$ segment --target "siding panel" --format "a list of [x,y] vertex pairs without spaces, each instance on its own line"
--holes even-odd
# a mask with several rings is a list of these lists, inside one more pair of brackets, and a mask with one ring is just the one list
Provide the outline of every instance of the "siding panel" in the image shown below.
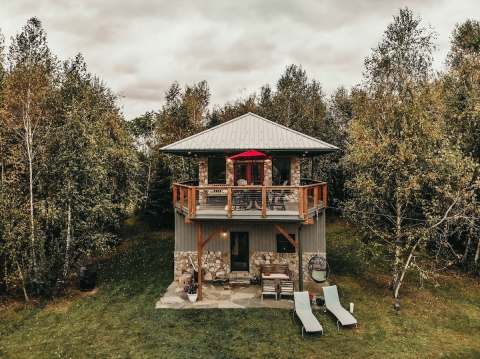
[[[228,223],[220,221],[204,223],[204,239],[217,228],[223,227],[228,231],[244,231],[249,232],[250,246],[250,252],[257,251],[276,251],[276,231],[273,223]],[[313,225],[303,225],[301,234],[302,246],[304,252],[318,252],[325,253],[325,211],[320,211],[318,225],[316,220]],[[196,237],[194,224],[185,224],[183,215],[175,213],[175,251],[196,251]],[[230,242],[219,236],[208,243],[205,248],[206,251],[216,251],[229,252]],[[290,233],[294,234],[298,239],[298,224],[283,224]]]

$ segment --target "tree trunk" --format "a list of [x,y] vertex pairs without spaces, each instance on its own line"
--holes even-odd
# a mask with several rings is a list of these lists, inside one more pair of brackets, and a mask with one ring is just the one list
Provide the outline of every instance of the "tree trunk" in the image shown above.
[[144,209],[146,208],[148,203],[149,191],[151,179],[151,173],[152,161],[153,160],[149,159],[147,175],[147,181],[146,185],[145,196]]
[[480,237],[477,243],[477,244],[476,252],[474,260],[475,265],[477,265],[479,261],[480,255]]
[[467,262],[468,254],[470,247],[473,234],[471,235],[469,235],[468,238],[465,249],[464,254],[462,259],[462,263],[465,264]]
[[33,184],[33,137],[32,122],[30,116],[30,87],[27,91],[27,95],[23,117],[23,122],[25,134],[25,143],[27,155],[28,162],[29,178],[29,191],[30,213],[30,236],[32,256],[33,272],[36,273],[36,262],[35,239],[34,209]]
[[67,225],[66,242],[65,255],[64,262],[64,266],[63,279],[66,280],[68,276],[69,266],[70,265],[69,258],[69,253],[71,242],[71,204],[69,200],[68,204],[67,215]]
[[17,268],[22,284],[22,288],[24,296],[26,302],[29,302],[29,297],[26,288],[25,279],[23,273],[17,260],[16,259]]
[[396,225],[395,236],[394,253],[393,274],[392,279],[392,283],[393,295],[395,299],[398,299],[398,292],[400,276],[401,256],[402,233],[401,232],[401,208],[399,200],[397,198],[396,203]]
[[28,161],[29,179],[29,185],[30,221],[30,238],[32,250],[32,261],[33,265],[34,273],[36,273],[36,261],[35,238],[35,234],[34,211],[34,204],[33,181],[33,153],[32,149],[33,141],[33,137],[30,118],[26,118],[25,121],[25,139],[27,154]]

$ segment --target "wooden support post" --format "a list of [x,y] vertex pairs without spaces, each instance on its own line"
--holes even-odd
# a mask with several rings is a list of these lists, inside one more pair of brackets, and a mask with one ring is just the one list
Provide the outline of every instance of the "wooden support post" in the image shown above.
[[308,188],[305,188],[303,192],[304,196],[303,204],[304,206],[304,217],[303,217],[306,221],[308,218]]
[[196,213],[196,188],[194,187],[192,187],[191,190],[192,191],[191,198],[192,205],[191,216],[194,217],[195,217]]
[[298,204],[299,216],[302,218],[304,218],[304,212],[303,199],[304,201],[303,189],[304,188],[300,187],[298,189]]
[[328,189],[327,184],[323,184],[322,191],[323,189],[322,197],[323,207],[326,208],[328,207],[327,200],[328,202],[328,195],[327,191]]
[[187,215],[190,219],[192,211],[191,204],[191,189],[189,188],[187,188]]
[[204,247],[203,232],[203,227],[201,223],[196,223],[197,246],[197,258],[198,280],[198,291],[197,289],[198,296],[198,300],[202,300],[203,288],[202,267],[203,245]]
[[319,186],[315,186],[314,189],[314,207],[317,208],[318,208],[319,196]]
[[180,187],[180,207],[181,211],[183,211],[184,203],[184,187]]
[[202,262],[203,250],[206,244],[216,236],[226,231],[226,229],[224,228],[217,229],[208,236],[206,240],[204,239],[203,226],[202,224],[197,222],[195,225],[196,229],[197,245],[197,259],[198,279],[197,283],[198,287],[197,293],[198,295],[197,299],[202,301],[203,293],[203,287],[202,266]]
[[299,291],[302,292],[304,288],[304,283],[303,262],[303,251],[301,239],[301,233],[302,225],[300,225],[298,231],[298,236],[297,240],[298,246],[298,263],[299,269],[298,267],[299,277]]
[[172,189],[173,191],[173,205],[175,209],[177,205],[177,186],[173,185]]
[[264,186],[262,186],[262,217],[264,217],[264,219],[267,215],[266,198],[266,187]]
[[227,192],[227,217],[230,218],[232,217],[232,188],[230,187],[228,187]]

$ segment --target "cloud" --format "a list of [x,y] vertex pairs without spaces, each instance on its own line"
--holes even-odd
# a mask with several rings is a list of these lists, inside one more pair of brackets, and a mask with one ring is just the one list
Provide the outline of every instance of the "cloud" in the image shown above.
[[48,33],[50,48],[61,58],[69,58],[80,52],[84,54],[90,71],[100,76],[120,97],[120,103],[127,117],[131,118],[145,111],[161,108],[165,92],[173,81],[184,84],[207,80],[212,92],[212,104],[221,104],[258,90],[261,85],[268,83],[273,85],[289,63],[302,64],[309,75],[319,80],[327,93],[341,85],[350,86],[360,82],[364,59],[381,38],[383,31],[400,7],[409,6],[439,33],[436,67],[440,69],[449,46],[449,36],[455,24],[480,12],[480,2],[473,0],[458,1],[382,0],[357,1],[319,0],[298,0],[294,2],[275,0],[212,1],[164,0],[142,0],[130,1],[108,0],[59,1],[51,0],[15,0],[2,5],[0,23],[7,38],[19,31],[29,17],[36,16],[41,19]]

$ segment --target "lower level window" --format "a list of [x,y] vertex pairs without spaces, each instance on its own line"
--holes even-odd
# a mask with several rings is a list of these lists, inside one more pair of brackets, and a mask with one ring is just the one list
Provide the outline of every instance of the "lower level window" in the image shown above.
[[[295,247],[291,244],[289,240],[281,234],[277,234],[276,237],[277,249],[277,253],[295,253]],[[293,234],[289,234],[292,239],[295,240],[295,235]]]

